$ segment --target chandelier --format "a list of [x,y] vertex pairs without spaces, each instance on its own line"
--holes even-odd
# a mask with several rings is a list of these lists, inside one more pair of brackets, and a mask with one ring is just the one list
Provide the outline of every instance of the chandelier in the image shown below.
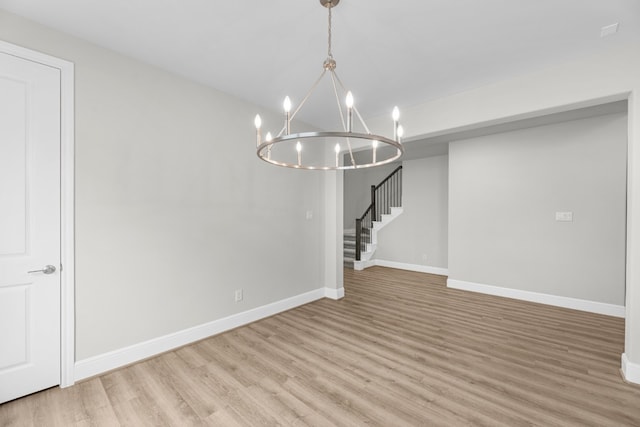
[[[355,105],[352,93],[346,89],[336,73],[336,63],[332,54],[332,8],[338,5],[341,0],[320,0],[321,5],[328,9],[328,55],[323,64],[323,71],[297,107],[292,112],[292,103],[288,95],[284,100],[284,125],[274,138],[270,132],[262,138],[262,118],[257,114],[255,118],[257,153],[259,158],[273,165],[299,169],[318,170],[339,170],[363,168],[377,166],[392,162],[400,158],[404,151],[401,141],[403,129],[399,122],[399,111],[397,106],[392,110],[393,130],[393,139],[371,133]],[[292,121],[327,74],[330,78],[332,91],[337,103],[337,111],[342,129],[333,131],[291,132]],[[343,163],[341,153],[349,153],[347,158]],[[354,156],[354,151],[359,151],[358,155]],[[357,120],[354,124],[354,115]]]

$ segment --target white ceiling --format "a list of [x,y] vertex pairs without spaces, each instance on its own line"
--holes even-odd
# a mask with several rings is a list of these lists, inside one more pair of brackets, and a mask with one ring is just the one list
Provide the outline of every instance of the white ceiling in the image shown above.
[[[333,51],[341,80],[353,91],[359,111],[366,117],[388,113],[394,105],[409,106],[535,70],[597,50],[640,39],[640,0],[342,0],[334,10]],[[299,102],[321,71],[327,48],[327,11],[315,0],[21,0],[0,0],[0,8],[179,74],[270,109],[279,110],[285,94]],[[322,113],[318,102],[302,110],[299,118],[322,127],[335,127],[334,119]],[[620,22],[619,33],[600,39],[600,27]]]

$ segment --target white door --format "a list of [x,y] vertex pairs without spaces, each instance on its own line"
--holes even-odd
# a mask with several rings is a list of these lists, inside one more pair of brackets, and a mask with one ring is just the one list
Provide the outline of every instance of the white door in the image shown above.
[[60,384],[60,209],[60,70],[35,62],[0,52],[0,403]]

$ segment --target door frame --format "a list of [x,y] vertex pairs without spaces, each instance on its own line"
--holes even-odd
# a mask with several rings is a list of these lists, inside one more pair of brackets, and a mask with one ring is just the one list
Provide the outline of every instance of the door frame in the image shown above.
[[42,64],[60,70],[60,155],[61,225],[61,259],[60,278],[61,282],[60,315],[60,330],[61,334],[60,351],[60,387],[67,387],[73,385],[75,381],[74,370],[75,358],[75,247],[74,206],[75,202],[74,183],[75,136],[74,103],[74,63],[38,52],[0,40],[0,52]]

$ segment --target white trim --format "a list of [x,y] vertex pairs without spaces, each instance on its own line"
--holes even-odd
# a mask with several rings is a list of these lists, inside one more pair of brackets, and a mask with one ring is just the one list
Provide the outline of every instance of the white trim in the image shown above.
[[338,288],[338,289],[326,287],[324,288],[325,292],[325,297],[330,299],[337,300],[344,298],[345,293],[344,291],[344,287]]
[[640,384],[640,364],[630,362],[627,357],[625,352],[621,357],[621,370],[625,380],[631,383]]
[[318,260],[323,266],[322,282],[325,287],[336,289],[343,287],[344,275],[344,266],[343,217],[341,213],[343,210],[343,203],[342,196],[335,198],[331,196],[334,194],[342,194],[344,175],[343,171],[327,171],[324,175],[323,183],[324,187],[323,194],[325,198],[323,205],[324,219],[318,231],[322,232],[324,236],[324,246],[323,257]]
[[75,151],[74,64],[65,61],[61,68],[61,220],[62,226],[61,263],[63,267],[61,274],[61,383],[61,387],[67,387],[74,384],[75,345],[75,205]]
[[[259,307],[200,325],[153,339],[76,362],[75,367],[75,379],[79,380],[91,377],[159,354],[256,321],[299,306],[324,298],[327,294],[329,288],[320,288],[305,293]],[[332,288],[331,291],[339,291]]]
[[561,307],[584,311],[624,318],[625,316],[625,307],[623,306],[580,299],[533,292],[475,283],[451,279],[447,279],[447,287],[451,288],[510,298]]
[[354,270],[362,270],[374,266],[379,266],[398,269],[439,275],[448,276],[449,272],[447,268],[429,266],[412,264],[378,259],[371,259],[373,260],[354,261]]
[[376,260],[374,259],[372,260],[368,260],[354,261],[354,270],[359,271],[361,271],[365,269],[376,265]]
[[75,127],[74,114],[74,63],[5,42],[0,40],[0,51],[12,55],[49,66],[60,70],[61,121],[60,125],[61,153],[61,263],[63,267],[61,271],[61,350],[60,387],[66,387],[74,384],[75,338],[75,309],[74,286],[75,280],[74,249],[74,203],[74,154],[75,140],[74,131]]
[[426,273],[438,275],[448,276],[449,272],[447,268],[436,267],[430,266],[420,265],[390,261],[378,259],[373,260],[374,265],[405,270]]

